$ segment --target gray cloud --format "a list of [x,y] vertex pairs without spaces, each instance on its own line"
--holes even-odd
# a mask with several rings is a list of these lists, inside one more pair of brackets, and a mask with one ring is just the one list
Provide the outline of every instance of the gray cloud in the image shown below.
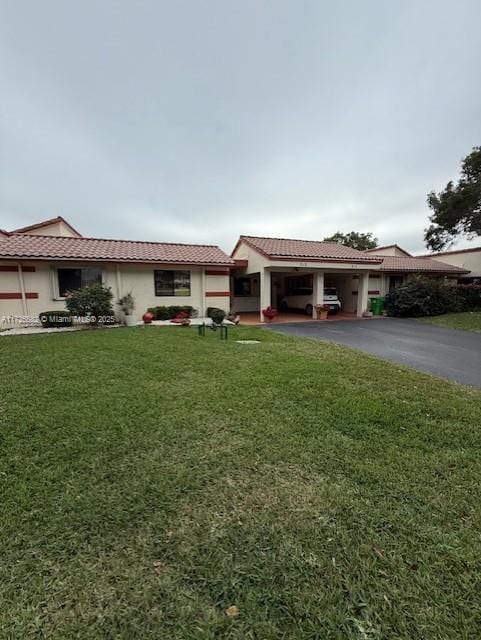
[[120,1],[86,2],[2,0],[0,8],[0,227],[12,228],[61,213],[86,235],[175,241],[216,242],[229,251],[240,233],[319,239],[339,229],[373,231],[383,243],[397,242],[414,251],[423,249],[422,232],[427,222],[426,193],[457,176],[460,159],[481,141],[481,92],[479,81],[481,6],[478,1],[389,3],[381,1],[328,3],[317,0],[285,1]]

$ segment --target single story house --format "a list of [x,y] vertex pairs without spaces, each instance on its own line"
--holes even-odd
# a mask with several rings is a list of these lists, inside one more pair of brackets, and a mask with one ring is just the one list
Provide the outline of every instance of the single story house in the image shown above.
[[230,305],[230,269],[235,262],[217,246],[87,238],[83,237],[61,216],[30,227],[24,227],[10,232],[2,231],[0,237],[0,316],[37,316],[44,311],[65,309],[65,292],[93,281],[99,281],[112,288],[115,300],[130,292],[134,296],[136,316],[139,320],[148,307],[166,305],[192,305],[203,315],[208,305],[228,310]]
[[112,288],[115,300],[130,292],[135,300],[135,315],[139,320],[147,308],[160,305],[191,305],[204,315],[208,306],[239,312],[256,312],[263,321],[262,310],[269,306],[277,307],[290,287],[302,288],[311,292],[312,304],[323,303],[324,288],[335,286],[344,311],[362,315],[369,307],[369,299],[374,296],[383,295],[413,274],[421,273],[432,276],[457,279],[469,274],[469,269],[427,257],[414,257],[396,245],[361,252],[332,242],[240,236],[230,257],[215,245],[206,245],[85,238],[61,216],[43,222],[11,231],[0,230],[0,316],[36,316],[45,311],[65,309],[65,293],[93,281],[99,281]]
[[260,312],[268,306],[278,307],[279,303],[291,287],[312,290],[312,306],[323,302],[324,289],[330,287],[336,288],[344,311],[361,315],[369,308],[369,299],[376,296],[382,296],[414,274],[456,279],[468,273],[466,269],[428,258],[414,257],[396,245],[387,246],[365,251],[359,251],[333,242],[241,236],[231,254],[236,264],[232,279],[232,308],[239,312]]

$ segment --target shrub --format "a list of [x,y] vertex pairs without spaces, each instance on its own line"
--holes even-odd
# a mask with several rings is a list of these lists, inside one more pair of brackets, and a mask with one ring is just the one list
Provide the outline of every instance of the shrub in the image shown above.
[[462,309],[467,311],[481,308],[481,285],[477,284],[461,284],[456,287],[458,300]]
[[397,287],[385,296],[385,308],[389,315],[400,317],[418,317],[444,314],[450,311],[457,311],[461,309],[456,287],[445,285],[442,281],[418,276]]
[[223,321],[226,315],[225,311],[221,309],[213,307],[209,307],[207,310],[207,315],[211,318],[214,323],[220,325]]
[[168,310],[169,309],[165,306],[154,306],[156,307],[151,307],[146,310],[150,312],[154,315],[154,320],[165,320],[169,319]]
[[174,305],[170,306],[161,306],[151,307],[146,310],[150,312],[154,315],[154,320],[169,320],[174,318],[181,312],[185,312],[188,317],[193,317],[195,310],[192,306],[187,305],[183,306]]
[[104,318],[115,316],[111,305],[113,295],[110,288],[105,287],[100,283],[91,283],[91,284],[71,292],[68,296],[66,301],[66,305],[71,314],[85,318],[89,318],[92,324],[96,324]]
[[181,307],[181,311],[186,313],[189,318],[194,317],[195,311],[194,307],[193,307],[189,305],[185,305]]
[[39,319],[41,323],[43,328],[58,327],[67,327],[72,326],[72,316],[70,312],[65,310],[57,310],[53,311],[45,311],[39,314]]

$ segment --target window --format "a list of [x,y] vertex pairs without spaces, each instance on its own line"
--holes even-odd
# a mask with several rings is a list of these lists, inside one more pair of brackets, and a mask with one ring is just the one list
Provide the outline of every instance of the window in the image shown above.
[[302,276],[290,277],[287,278],[287,293],[290,295],[312,295],[313,291],[313,279],[312,274],[307,274]]
[[402,275],[395,275],[389,277],[389,291],[391,291],[402,284],[404,279]]
[[102,283],[102,271],[98,268],[57,268],[58,290],[60,297],[65,297],[66,293],[85,286],[94,282]]
[[251,277],[235,277],[234,280],[234,296],[238,297],[247,296],[251,296],[252,294],[251,281]]
[[191,292],[190,271],[179,271],[155,270],[154,274],[155,296],[178,296],[183,297],[190,296]]

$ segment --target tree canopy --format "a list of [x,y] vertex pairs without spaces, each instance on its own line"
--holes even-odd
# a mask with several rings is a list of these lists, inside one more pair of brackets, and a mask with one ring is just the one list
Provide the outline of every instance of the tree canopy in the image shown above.
[[455,239],[461,235],[465,235],[470,239],[481,235],[481,146],[473,148],[472,152],[462,160],[461,171],[461,177],[456,185],[450,180],[444,190],[438,193],[433,191],[428,194],[427,201],[433,212],[429,219],[431,224],[425,231],[425,238],[426,247],[434,251],[439,251],[451,245]]
[[345,246],[353,248],[362,251],[368,249],[372,249],[378,246],[378,239],[374,237],[373,233],[364,233],[352,231],[346,234],[338,231],[330,237],[326,237],[323,241],[336,242]]

